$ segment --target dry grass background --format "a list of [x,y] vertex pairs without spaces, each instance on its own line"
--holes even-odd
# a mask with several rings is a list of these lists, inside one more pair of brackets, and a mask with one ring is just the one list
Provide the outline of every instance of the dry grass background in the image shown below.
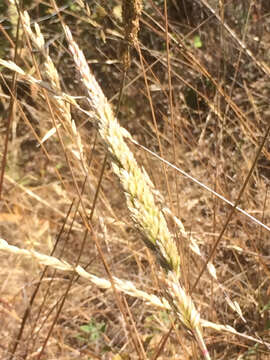
[[[269,319],[269,215],[268,195],[269,173],[269,68],[270,6],[264,1],[170,1],[132,1],[79,1],[69,2],[26,1],[16,6],[12,1],[0,2],[1,20],[0,64],[1,162],[0,252],[1,262],[0,324],[1,332],[0,349],[1,359],[208,359],[266,359],[270,358]],[[264,225],[239,212],[204,188],[163,162],[155,154],[184,171],[231,202],[237,205]],[[155,237],[148,225],[149,196],[144,200],[150,188],[156,207],[151,218],[159,238]],[[74,40],[83,52],[92,72],[88,74],[86,67],[64,24],[68,26]],[[129,184],[129,170],[138,166],[145,169],[151,180],[136,171]],[[132,185],[134,179],[141,184],[143,191]],[[169,228],[161,231],[162,218]],[[130,151],[136,159],[130,166]],[[109,102],[120,124],[109,109]],[[204,354],[203,340],[209,352]],[[124,8],[124,22],[121,16],[122,4]],[[161,232],[168,241],[162,243]],[[202,329],[203,339],[197,338]]]

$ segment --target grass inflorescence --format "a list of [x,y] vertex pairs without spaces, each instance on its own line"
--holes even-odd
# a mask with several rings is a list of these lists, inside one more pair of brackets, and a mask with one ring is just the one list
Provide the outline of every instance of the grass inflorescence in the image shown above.
[[[8,2],[7,11],[8,26],[0,27],[5,45],[4,56],[1,47],[1,111],[7,115],[1,152],[2,163],[0,193],[3,204],[0,212],[1,228],[0,250],[3,272],[1,305],[12,321],[4,320],[2,328],[9,344],[1,344],[4,358],[69,358],[150,359],[165,358],[187,359],[256,358],[265,359],[269,356],[268,321],[268,251],[265,244],[268,233],[268,132],[266,97],[269,72],[263,56],[265,43],[264,25],[258,33],[254,21],[264,14],[267,23],[267,6],[245,8],[241,1],[237,5],[219,3],[217,8],[200,0],[200,17],[191,1],[185,4],[132,1],[123,1],[121,13],[117,1],[86,4],[82,1],[59,8],[55,2],[29,6],[29,13],[14,1]],[[256,56],[252,40],[256,36],[258,51]],[[264,88],[260,97],[256,91],[257,84]],[[239,54],[234,56],[234,44],[239,45]],[[88,333],[86,337],[78,336],[82,328]],[[231,28],[235,22],[242,28]]]

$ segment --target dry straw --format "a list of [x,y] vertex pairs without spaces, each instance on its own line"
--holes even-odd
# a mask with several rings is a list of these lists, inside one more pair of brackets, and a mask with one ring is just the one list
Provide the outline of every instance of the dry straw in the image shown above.
[[[44,64],[45,70],[50,86],[49,88],[46,82],[39,81],[24,72],[22,69],[12,62],[7,62],[0,59],[0,63],[5,66],[21,75],[32,84],[48,89],[50,94],[54,94],[53,99],[56,103],[57,107],[61,114],[60,121],[64,124],[65,128],[68,128],[72,138],[76,145],[77,151],[73,151],[73,154],[80,153],[79,157],[83,164],[85,170],[85,158],[80,134],[77,132],[75,122],[71,119],[70,110],[70,102],[81,110],[73,98],[61,92],[59,76],[57,71],[48,53],[48,48],[45,48],[45,42],[43,36],[37,23],[34,24],[36,34],[33,32],[30,25],[30,19],[28,14],[26,11],[20,15],[25,30],[31,39],[34,45],[43,55],[45,59]],[[137,35],[139,27],[139,18],[141,13],[142,5],[140,1],[126,4],[126,2],[123,3],[123,18],[126,25],[126,34],[134,34],[132,35],[126,35],[131,43],[135,46],[137,42]],[[192,235],[187,233],[181,221],[176,216],[171,213],[170,209],[164,207],[162,211],[170,215],[175,222],[183,238],[187,241],[190,248],[195,254],[205,260],[202,255],[196,239]],[[214,266],[212,263],[208,263],[208,270],[213,279],[217,281],[216,271]],[[56,130],[54,126],[44,137],[43,140],[44,141],[55,133]],[[101,96],[104,96],[97,83],[96,90]],[[159,192],[158,195],[159,199],[164,203],[164,200]],[[152,193],[158,194],[155,188],[154,190],[151,183]],[[220,288],[222,286],[218,284]]]

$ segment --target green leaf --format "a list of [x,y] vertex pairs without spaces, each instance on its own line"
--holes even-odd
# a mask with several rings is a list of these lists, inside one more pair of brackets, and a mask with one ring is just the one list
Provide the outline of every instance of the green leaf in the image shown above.
[[193,40],[194,46],[196,48],[201,48],[203,46],[200,36],[196,35]]
[[106,328],[106,324],[103,322],[96,322],[95,320],[91,320],[88,324],[85,324],[79,327],[82,333],[76,337],[79,338],[80,340],[84,339],[83,340],[92,342],[98,340],[101,336],[101,334],[105,332]]
[[264,306],[261,311],[262,312],[268,311],[270,308],[270,302],[269,302],[265,305]]

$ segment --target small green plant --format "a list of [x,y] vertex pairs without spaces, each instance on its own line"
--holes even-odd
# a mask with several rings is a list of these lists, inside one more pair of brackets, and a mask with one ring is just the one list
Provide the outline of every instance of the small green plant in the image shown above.
[[194,36],[193,43],[195,48],[201,48],[203,45],[202,41],[199,35],[195,35],[197,36]]
[[85,325],[80,326],[80,334],[77,335],[77,338],[82,341],[85,342],[93,342],[99,340],[103,333],[105,332],[106,328],[106,324],[103,322],[98,322],[93,319],[87,324],[83,324]]

